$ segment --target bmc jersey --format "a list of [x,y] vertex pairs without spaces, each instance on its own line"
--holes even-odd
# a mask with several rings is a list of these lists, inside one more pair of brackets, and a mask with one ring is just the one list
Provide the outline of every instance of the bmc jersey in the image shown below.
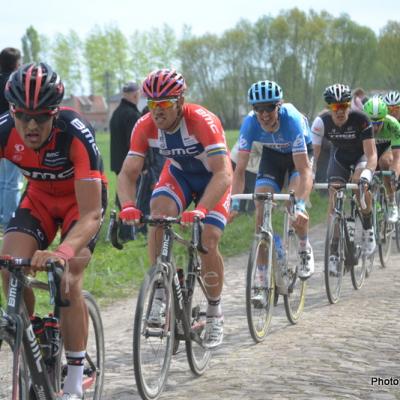
[[174,132],[170,133],[157,128],[151,117],[150,112],[143,116],[136,124],[132,132],[130,150],[128,156],[138,155],[144,157],[149,147],[158,148],[161,155],[169,159],[172,165],[185,173],[198,174],[210,173],[207,157],[220,154],[228,154],[223,128],[218,118],[208,110],[196,104],[183,104],[183,116],[178,127]]
[[311,137],[307,118],[301,113],[290,103],[285,103],[281,105],[279,112],[279,129],[274,132],[266,132],[261,126],[253,110],[245,118],[240,129],[239,142],[239,151],[244,151],[251,152],[252,142],[259,142],[264,146],[279,153],[290,154],[307,153],[307,145],[311,145]]
[[74,180],[89,180],[98,179],[106,182],[103,170],[102,160],[97,146],[95,142],[94,131],[90,124],[86,121],[74,110],[67,108],[61,108],[59,115],[48,139],[40,148],[35,150],[27,147],[15,127],[13,118],[8,112],[0,116],[0,158],[4,157],[18,166],[23,174],[29,180],[29,190],[43,191],[52,196],[63,196],[74,192]]

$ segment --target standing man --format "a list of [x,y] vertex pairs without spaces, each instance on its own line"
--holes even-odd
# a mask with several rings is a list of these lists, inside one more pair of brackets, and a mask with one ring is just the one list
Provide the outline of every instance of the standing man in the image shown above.
[[[2,159],[4,160],[0,160],[0,230],[5,229],[9,222],[13,213],[17,207],[20,197],[19,187],[22,177],[18,167],[8,160]],[[12,72],[19,67],[21,59],[21,54],[19,50],[14,48],[9,47],[2,50],[0,54],[0,115],[8,111],[9,109],[9,104],[4,96],[4,89],[7,81]]]
[[[142,212],[136,208],[136,181],[143,168],[145,156],[151,147],[159,148],[161,153],[166,159],[160,178],[153,192],[150,205],[152,216],[177,216],[182,213],[181,222],[191,224],[197,216],[205,221],[201,242],[208,250],[208,254],[202,254],[202,272],[207,292],[208,302],[205,337],[203,343],[205,347],[214,348],[223,342],[223,316],[220,302],[223,284],[224,268],[223,259],[219,251],[219,243],[228,217],[232,177],[232,169],[222,125],[219,119],[208,110],[196,104],[186,104],[184,96],[186,85],[183,75],[174,70],[162,69],[150,73],[143,83],[143,89],[150,111],[138,121],[132,134],[130,150],[118,178],[118,193],[122,206],[120,218],[127,223],[138,223]],[[153,265],[160,253],[162,230],[153,227],[149,229],[148,242],[150,261]],[[155,293],[155,300],[149,317],[153,323],[161,323],[165,306],[163,296],[164,292],[162,289]],[[196,209],[186,210],[193,201]]]
[[[134,82],[127,82],[122,89],[122,97],[119,105],[114,111],[110,120],[110,146],[111,170],[117,175],[121,172],[122,165],[129,150],[131,133],[136,121],[142,116],[137,106],[140,98],[140,89],[138,84]],[[120,232],[120,239],[124,241],[134,239],[133,227],[127,226],[122,226]],[[121,208],[117,194],[116,197],[116,204],[119,209]]]

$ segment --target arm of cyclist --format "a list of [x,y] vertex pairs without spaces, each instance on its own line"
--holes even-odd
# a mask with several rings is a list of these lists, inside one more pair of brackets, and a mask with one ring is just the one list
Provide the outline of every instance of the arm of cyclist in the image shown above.
[[[360,175],[360,179],[368,184],[372,181],[372,177],[377,165],[377,152],[376,148],[375,139],[367,139],[363,141],[363,147],[364,153],[367,159],[367,162],[366,166]],[[368,185],[365,185],[365,190],[368,190]]]
[[[237,156],[237,160],[235,169],[233,173],[232,190],[232,194],[239,194],[243,193],[245,185],[245,174],[246,170],[250,157],[250,152],[244,151],[239,151]],[[237,215],[239,211],[240,201],[239,199],[232,200],[229,217],[229,221],[232,221]]]
[[119,214],[120,219],[127,224],[135,224],[139,222],[142,214],[140,210],[135,207],[136,203],[136,182],[143,168],[144,162],[144,158],[137,155],[127,156],[124,162],[121,170],[118,176],[117,191],[121,206],[121,211]]
[[31,264],[33,271],[42,269],[48,260],[52,259],[63,264],[78,255],[88,244],[92,237],[94,237],[100,228],[102,216],[101,210],[102,206],[101,201],[101,182],[99,178],[94,180],[75,180],[75,192],[79,213],[79,218],[76,223],[56,250],[37,250],[32,257]]
[[305,208],[306,202],[309,198],[312,189],[313,183],[312,167],[308,157],[307,153],[301,153],[299,154],[294,154],[293,157],[295,168],[299,172],[300,176],[300,180],[301,184],[299,184],[295,194],[296,196],[295,214],[296,220],[295,218],[294,224],[298,227],[305,226],[309,219],[308,215]]
[[182,223],[188,223],[193,222],[194,217],[197,216],[201,218],[205,217],[209,210],[212,210],[231,185],[232,181],[232,170],[229,157],[225,154],[219,155],[210,156],[207,161],[210,169],[212,173],[212,177],[207,186],[195,210],[189,211],[184,211],[182,214]]

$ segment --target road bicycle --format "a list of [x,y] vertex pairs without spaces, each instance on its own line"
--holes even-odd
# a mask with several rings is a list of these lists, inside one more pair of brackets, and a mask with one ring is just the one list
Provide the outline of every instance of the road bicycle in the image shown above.
[[366,274],[367,264],[372,261],[362,253],[362,218],[355,194],[351,194],[349,204],[347,201],[346,190],[352,190],[354,191],[359,190],[361,207],[366,209],[365,198],[365,193],[362,185],[351,183],[315,183],[313,189],[329,189],[334,190],[334,207],[328,221],[325,243],[325,254],[324,261],[325,283],[326,291],[328,299],[331,304],[337,303],[340,297],[343,277],[346,272],[350,272],[352,284],[355,290],[360,289],[364,282]]
[[[372,213],[375,236],[379,255],[380,263],[382,268],[386,267],[390,256],[393,237],[396,237],[396,225],[388,221],[388,215],[389,201],[386,188],[384,182],[384,178],[388,177],[393,185],[396,177],[394,171],[374,171],[373,178],[371,184],[371,191],[373,195],[373,211]],[[368,276],[372,272],[370,267],[367,271]]]
[[[246,311],[248,324],[251,336],[256,343],[263,341],[268,333],[271,321],[273,305],[277,303],[279,295],[283,296],[285,309],[288,320],[294,325],[298,322],[303,311],[305,302],[306,286],[306,281],[299,278],[298,272],[300,267],[298,252],[298,241],[297,236],[291,224],[291,217],[294,213],[295,197],[293,191],[289,194],[257,193],[251,194],[238,194],[232,195],[232,199],[264,201],[263,223],[259,228],[260,232],[255,234],[248,262],[246,281]],[[275,249],[277,247],[272,224],[272,211],[274,206],[273,202],[279,200],[287,201],[289,206],[284,208],[284,218],[282,244],[279,248],[279,258]],[[259,279],[260,272],[263,278]]]
[[[144,217],[141,222],[163,228],[163,237],[161,247],[161,254],[146,275],[140,289],[135,312],[133,335],[133,358],[135,378],[138,390],[142,398],[147,400],[158,398],[165,386],[172,356],[181,340],[185,343],[187,357],[190,368],[196,376],[202,375],[207,368],[211,355],[210,350],[202,346],[205,332],[207,301],[205,284],[201,272],[201,262],[198,252],[206,254],[206,250],[201,243],[201,222],[197,217],[192,226],[191,239],[187,240],[173,230],[173,226],[180,223],[180,219],[173,217],[156,218]],[[177,269],[173,256],[173,248],[175,241],[186,248],[188,256],[187,270]],[[154,324],[150,319],[150,314],[156,300],[156,291],[163,291],[162,303],[164,308],[160,314],[160,323]],[[120,250],[122,246],[118,241],[118,221],[111,230],[111,241]]]
[[[9,287],[8,294],[3,305],[0,309],[0,400],[55,400],[62,394],[63,382],[67,372],[67,365],[63,347],[63,341],[56,325],[60,318],[60,307],[66,307],[70,303],[66,300],[62,300],[60,287],[63,268],[57,263],[49,263],[47,267],[47,282],[30,277],[24,273],[24,268],[30,266],[30,259],[0,256],[0,268],[9,271]],[[83,386],[85,399],[101,400],[104,377],[104,343],[103,328],[100,314],[97,304],[90,293],[83,292],[89,315],[89,330],[88,341],[84,363],[84,375]],[[51,315],[52,322],[51,333],[47,338],[42,334],[38,340],[24,302],[23,292],[25,287],[36,289],[49,292],[50,303],[53,307]]]

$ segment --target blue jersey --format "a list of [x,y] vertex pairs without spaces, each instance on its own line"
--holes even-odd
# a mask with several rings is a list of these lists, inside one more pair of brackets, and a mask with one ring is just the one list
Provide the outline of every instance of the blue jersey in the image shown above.
[[285,103],[281,105],[279,112],[279,129],[273,133],[264,131],[257,119],[256,114],[252,110],[245,118],[240,129],[239,142],[239,151],[246,151],[251,152],[252,142],[259,142],[264,146],[280,153],[287,154],[291,153],[295,154],[302,153],[307,153],[307,145],[311,145],[312,141],[308,121],[306,117],[301,113],[290,103]]

